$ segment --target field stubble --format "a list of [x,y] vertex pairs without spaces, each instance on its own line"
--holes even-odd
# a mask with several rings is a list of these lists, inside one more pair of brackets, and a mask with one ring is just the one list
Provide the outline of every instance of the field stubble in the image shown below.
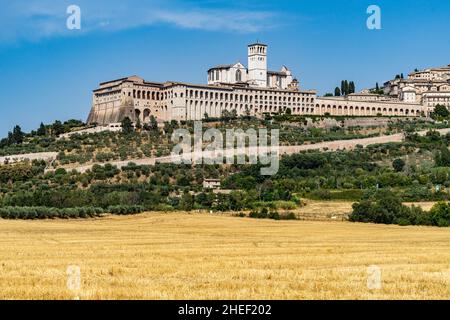
[[[135,216],[113,216],[90,220],[12,221],[0,220],[0,299],[7,299],[143,299],[407,299],[450,299],[450,230],[445,228],[385,226],[344,222],[260,220],[217,215],[172,213],[168,214],[149,213]],[[75,292],[68,290],[66,269],[71,265],[78,265],[81,271],[81,290]],[[367,267],[377,265],[382,270],[382,285],[380,290],[369,290],[367,286]]]

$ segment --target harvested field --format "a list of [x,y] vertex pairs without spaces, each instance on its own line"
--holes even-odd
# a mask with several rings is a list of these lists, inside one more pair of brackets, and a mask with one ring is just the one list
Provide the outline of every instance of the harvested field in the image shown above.
[[[214,215],[173,213],[167,214],[148,213],[134,216],[109,216],[101,219],[85,220],[12,221],[0,220],[0,299],[120,299],[401,299],[450,299],[450,230],[446,228],[388,226],[343,222],[263,220]],[[81,289],[72,291],[67,288],[67,268],[71,265],[79,265],[81,273]],[[369,289],[367,285],[368,276],[367,267],[377,265],[381,271],[381,289]]]

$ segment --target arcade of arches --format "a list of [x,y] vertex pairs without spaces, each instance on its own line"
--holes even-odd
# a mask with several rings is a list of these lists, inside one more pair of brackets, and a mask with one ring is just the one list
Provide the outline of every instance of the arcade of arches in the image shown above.
[[145,82],[140,79],[127,78],[105,84],[94,92],[93,106],[87,123],[107,124],[120,122],[125,116],[129,116],[134,122],[138,119],[143,123],[148,123],[153,115],[158,122],[169,121],[202,120],[205,116],[219,118],[226,111],[231,112],[236,111],[237,116],[248,115],[260,117],[268,113],[282,113],[289,109],[295,115],[365,116],[410,116],[418,117],[428,115],[428,108],[420,104],[385,100],[364,101],[345,97],[317,97],[315,91],[288,90],[239,86],[194,85],[174,82],[160,83],[153,83]]

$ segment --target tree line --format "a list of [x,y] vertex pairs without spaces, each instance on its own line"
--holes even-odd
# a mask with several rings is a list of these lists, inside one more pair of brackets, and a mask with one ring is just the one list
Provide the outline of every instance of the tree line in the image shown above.
[[341,81],[341,85],[340,87],[336,87],[334,92],[334,96],[346,96],[350,94],[355,93],[355,84],[353,81],[343,80]]
[[404,226],[409,225],[422,225],[427,226],[450,227],[450,204],[447,202],[440,202],[433,206],[430,212],[424,212],[420,207],[403,205],[400,199],[392,194],[389,190],[385,190],[376,193],[374,197],[367,199],[361,201],[353,204],[353,210],[349,218],[350,221],[357,222],[368,222],[382,224],[396,224]]

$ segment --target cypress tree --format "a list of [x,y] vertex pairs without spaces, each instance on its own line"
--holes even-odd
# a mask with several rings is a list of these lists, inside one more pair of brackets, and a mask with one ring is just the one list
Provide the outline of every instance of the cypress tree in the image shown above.
[[12,138],[12,143],[16,144],[20,144],[23,142],[24,138],[24,134],[22,131],[20,126],[16,125],[13,130],[11,138]]
[[37,135],[40,136],[45,136],[46,134],[46,130],[45,125],[41,122],[40,126],[37,131]]
[[129,117],[125,117],[122,121],[121,123],[122,131],[125,134],[129,134],[133,132],[134,132],[134,128],[133,128],[131,119]]
[[353,81],[351,81],[349,85],[349,93],[355,93],[355,85]]
[[137,130],[138,128],[138,130],[142,129],[142,125],[140,120],[141,119],[137,118],[135,126]]

